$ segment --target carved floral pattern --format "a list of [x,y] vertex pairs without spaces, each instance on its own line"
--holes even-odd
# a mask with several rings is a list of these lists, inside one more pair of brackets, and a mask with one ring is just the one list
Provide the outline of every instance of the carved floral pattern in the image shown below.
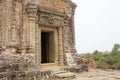
[[50,13],[39,11],[37,12],[38,18],[39,25],[40,24],[44,24],[56,26],[62,26],[64,22],[64,17],[59,15],[57,15]]

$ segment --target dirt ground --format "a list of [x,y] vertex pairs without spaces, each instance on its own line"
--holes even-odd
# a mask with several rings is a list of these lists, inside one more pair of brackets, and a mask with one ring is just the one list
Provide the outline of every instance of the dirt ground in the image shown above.
[[104,70],[100,69],[102,70],[98,69],[100,70],[96,69],[90,69],[89,72],[78,73],[77,76],[77,80],[120,80],[120,71],[114,70]]

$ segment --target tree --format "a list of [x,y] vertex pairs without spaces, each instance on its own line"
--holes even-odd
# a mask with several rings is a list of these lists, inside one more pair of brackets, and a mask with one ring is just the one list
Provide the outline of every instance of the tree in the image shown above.
[[111,52],[112,57],[113,56],[117,56],[116,55],[120,54],[120,50],[119,52],[120,48],[120,45],[118,44],[114,44],[114,46]]

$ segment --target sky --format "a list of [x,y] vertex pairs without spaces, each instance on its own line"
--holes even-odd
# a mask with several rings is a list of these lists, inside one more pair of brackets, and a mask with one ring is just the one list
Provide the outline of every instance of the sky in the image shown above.
[[111,51],[111,48],[112,50],[114,44],[116,43],[120,44],[120,0],[72,0],[73,2],[77,4],[77,6],[75,16],[75,30],[76,42],[76,46],[78,53],[83,53],[92,52],[96,50],[101,51]]

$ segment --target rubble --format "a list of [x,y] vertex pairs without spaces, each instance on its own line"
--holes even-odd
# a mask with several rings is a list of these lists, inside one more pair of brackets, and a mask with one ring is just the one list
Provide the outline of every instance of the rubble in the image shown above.
[[48,78],[50,78],[52,74],[52,71],[42,71],[38,68],[34,62],[34,61],[33,57],[29,54],[18,56],[14,55],[14,57],[12,52],[9,52],[9,54],[5,54],[8,52],[4,52],[9,48],[7,48],[4,50],[1,49],[0,60],[0,80],[37,80],[35,79],[39,80],[43,80],[41,79],[46,80]]
[[[11,51],[8,50],[12,48],[6,47],[8,48],[1,48],[0,61],[0,80],[50,80],[48,79],[53,80],[75,80],[76,76],[76,74],[75,73],[67,72],[68,71],[54,73],[53,71],[49,70],[42,70],[38,67],[34,61],[34,57],[33,56],[29,54],[19,55],[19,56],[16,54],[12,54],[15,53],[16,53],[17,50],[14,50],[14,53],[13,51],[9,50]],[[7,53],[9,52],[9,54]]]
[[74,72],[80,72],[87,71],[88,73],[88,66],[87,65],[78,54],[72,53],[74,54],[70,53],[66,53],[67,62],[68,66],[65,68],[67,71]]

